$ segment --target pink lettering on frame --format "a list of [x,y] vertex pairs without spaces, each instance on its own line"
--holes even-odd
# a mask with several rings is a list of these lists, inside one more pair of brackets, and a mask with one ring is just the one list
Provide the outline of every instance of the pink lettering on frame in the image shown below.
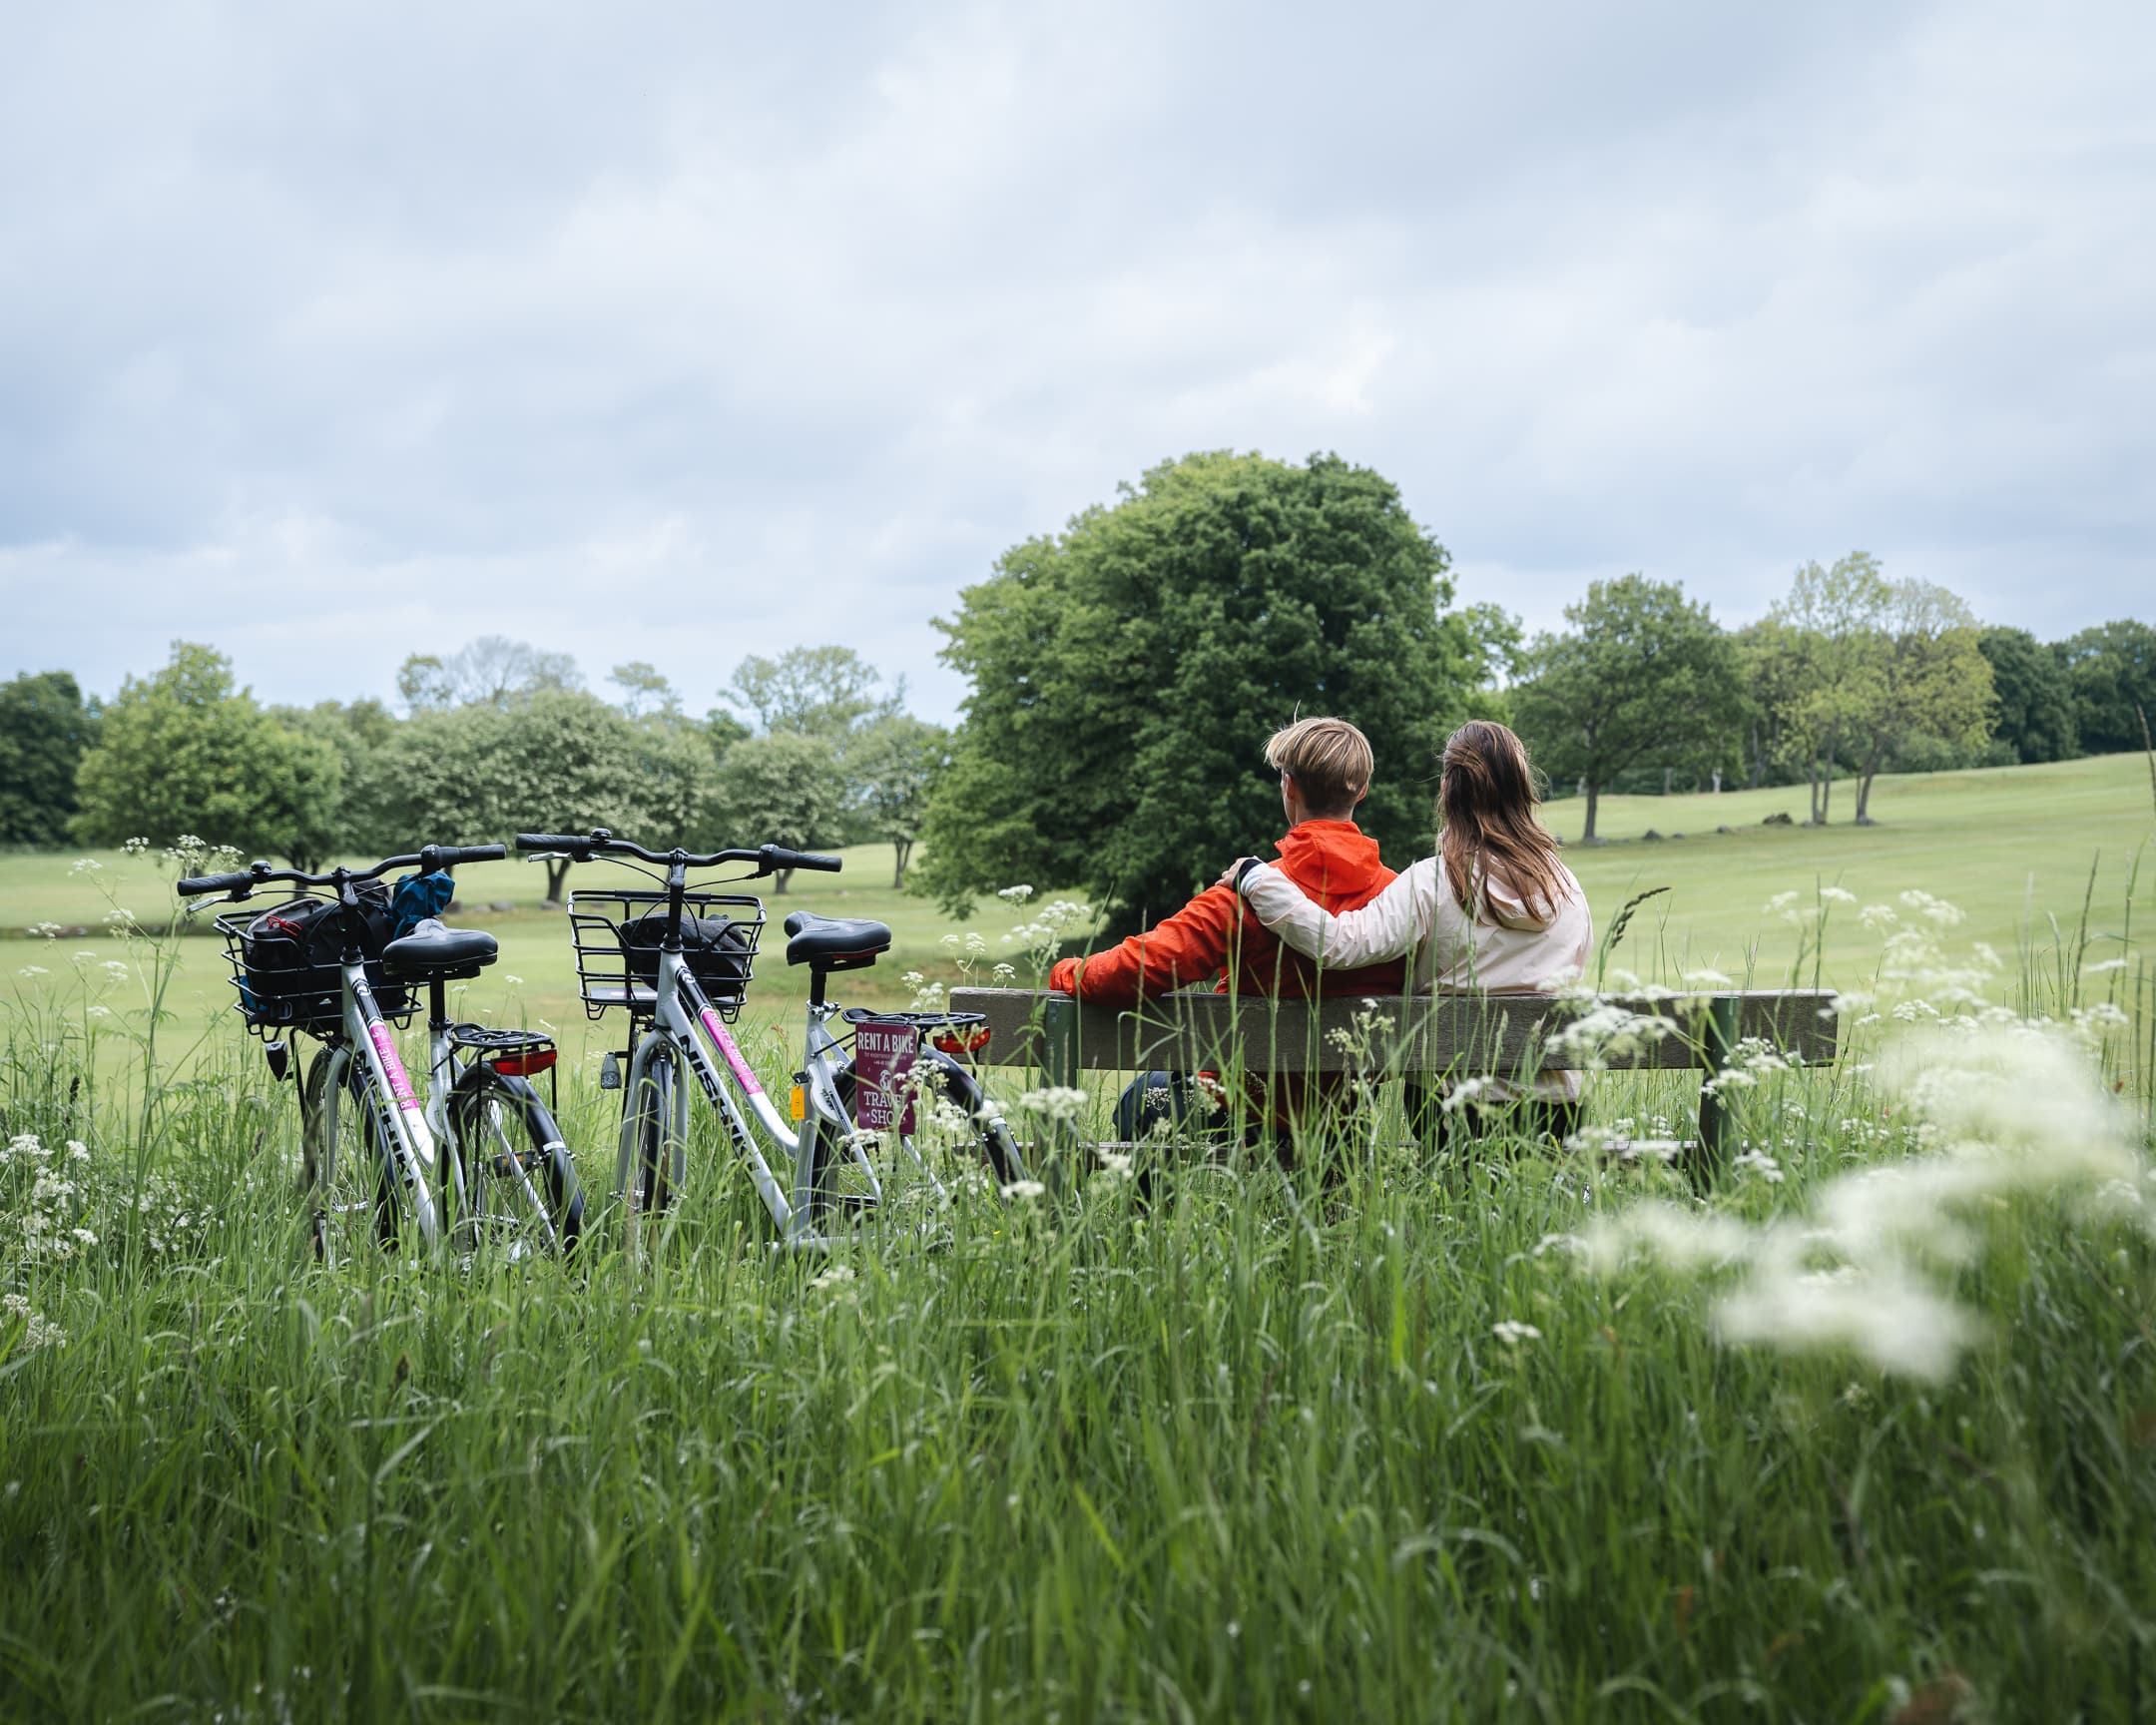
[[704,1026],[744,1090],[753,1095],[764,1095],[762,1085],[721,1019],[715,1008],[705,1007],[701,1015]]

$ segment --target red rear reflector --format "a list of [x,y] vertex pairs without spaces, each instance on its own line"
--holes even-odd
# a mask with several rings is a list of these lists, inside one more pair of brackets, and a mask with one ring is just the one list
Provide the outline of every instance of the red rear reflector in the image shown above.
[[940,1051],[953,1055],[977,1052],[988,1044],[992,1033],[990,1027],[983,1025],[962,1031],[953,1029],[939,1032],[931,1036],[932,1045]]
[[499,1074],[506,1076],[531,1076],[555,1067],[558,1050],[551,1048],[500,1056],[488,1062]]

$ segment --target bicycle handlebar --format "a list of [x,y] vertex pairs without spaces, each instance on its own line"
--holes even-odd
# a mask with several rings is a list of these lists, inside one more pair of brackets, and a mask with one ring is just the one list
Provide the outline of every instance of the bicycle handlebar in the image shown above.
[[587,835],[517,834],[514,845],[520,853],[556,853],[581,863],[603,855],[629,856],[655,864],[702,868],[738,862],[756,862],[758,875],[800,868],[835,872],[843,868],[842,859],[799,852],[772,844],[752,850],[735,849],[695,855],[682,850],[658,853],[627,840],[617,839],[607,829],[597,829]]
[[223,892],[238,899],[264,884],[338,885],[346,881],[376,878],[393,868],[418,866],[421,872],[432,872],[462,863],[501,861],[507,856],[506,847],[497,844],[471,847],[424,846],[417,854],[388,858],[365,869],[337,868],[324,873],[310,873],[295,869],[274,869],[265,861],[256,861],[248,869],[224,874],[183,878],[176,885],[181,897],[196,897]]

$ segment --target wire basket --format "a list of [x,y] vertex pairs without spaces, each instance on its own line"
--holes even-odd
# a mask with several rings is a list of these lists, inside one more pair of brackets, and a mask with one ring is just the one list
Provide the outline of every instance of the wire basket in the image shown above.
[[[663,926],[669,894],[663,889],[572,891],[568,906],[581,995],[589,1019],[597,1020],[610,1008],[625,1007],[636,1017],[654,1011],[659,953],[656,932],[648,944],[635,940],[639,929]],[[735,1020],[744,1000],[765,920],[764,902],[756,896],[693,891],[683,893],[684,956],[710,1001],[728,1023]],[[689,935],[692,917],[700,925],[724,923],[724,936],[701,945]]]
[[[254,925],[267,916],[304,912],[311,916],[334,914],[336,901],[323,895],[303,894],[270,905],[251,905],[220,913],[213,922],[223,937],[237,997],[235,1004],[249,1030],[266,1038],[273,1032],[297,1031],[321,1038],[336,1034],[342,1027],[342,975],[339,963],[307,962],[305,938],[271,939],[256,934]],[[379,957],[367,957],[363,970],[383,1017],[399,1024],[409,1019],[417,1004],[409,987],[389,980]]]

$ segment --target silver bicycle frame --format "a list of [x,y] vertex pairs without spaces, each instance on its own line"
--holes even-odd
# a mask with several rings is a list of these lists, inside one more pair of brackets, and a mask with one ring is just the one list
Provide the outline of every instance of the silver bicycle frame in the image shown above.
[[[626,1076],[626,1096],[633,1099],[647,1080],[653,1057],[663,1048],[679,1054],[725,1123],[738,1156],[746,1163],[759,1195],[788,1244],[813,1244],[808,1225],[815,1171],[810,1151],[819,1138],[815,1122],[830,1126],[838,1142],[850,1144],[851,1128],[839,1105],[835,1081],[839,1049],[822,1022],[838,1008],[810,1006],[805,1048],[807,1107],[812,1114],[797,1132],[773,1103],[720,1013],[709,1001],[680,951],[660,952],[651,1032],[641,1040]],[[794,1158],[795,1190],[790,1201],[757,1143],[759,1135]],[[638,1150],[631,1137],[637,1110],[625,1106],[617,1189],[626,1191]],[[676,1144],[687,1137],[687,1089],[676,1087],[672,1128]],[[873,1171],[856,1148],[853,1152],[873,1182]]]
[[320,1100],[321,1114],[316,1122],[325,1184],[333,1183],[338,1109],[350,1060],[362,1059],[370,1075],[378,1126],[397,1166],[395,1171],[413,1194],[414,1218],[430,1250],[439,1243],[438,1219],[431,1182],[436,1158],[436,1139],[399,1056],[392,1031],[377,1006],[362,963],[341,963],[343,1043],[325,1052],[330,1064]]

